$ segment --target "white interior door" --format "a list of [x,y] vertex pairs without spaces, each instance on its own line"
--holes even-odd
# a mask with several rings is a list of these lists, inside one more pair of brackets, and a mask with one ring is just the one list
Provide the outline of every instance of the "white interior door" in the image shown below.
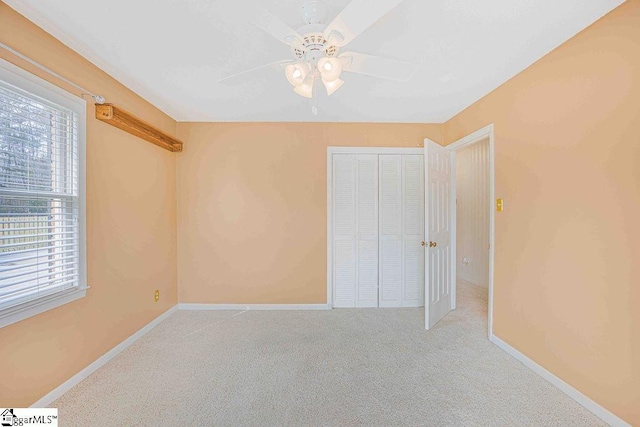
[[380,246],[379,261],[379,274],[380,282],[379,307],[401,307],[402,303],[402,181],[402,155],[379,155],[379,172],[380,176],[379,193],[380,218],[379,231],[379,242]]
[[378,307],[378,156],[374,154],[356,155],[356,230],[357,254],[356,261],[357,265],[356,278],[356,307]]
[[402,155],[402,246],[403,252],[402,307],[420,307],[424,305],[424,285],[425,265],[421,242],[424,237],[424,178],[423,155]]
[[378,156],[374,154],[341,154],[333,156],[333,190],[334,198],[333,215],[334,219],[333,236],[334,270],[333,274],[334,292],[334,307],[378,307]]
[[333,234],[333,307],[355,307],[356,256],[356,155],[333,155]]
[[425,262],[427,266],[427,272],[425,276],[425,328],[430,329],[452,309],[452,268],[453,264],[452,241],[452,206],[451,191],[452,179],[451,154],[449,150],[429,140],[425,140],[424,149],[425,175],[425,227],[426,231],[425,248]]
[[379,254],[380,282],[379,307],[421,307],[424,303],[424,261],[423,250],[420,243],[424,235],[424,195],[423,156],[412,154],[384,154],[379,156],[379,204],[380,208],[379,227],[380,250]]

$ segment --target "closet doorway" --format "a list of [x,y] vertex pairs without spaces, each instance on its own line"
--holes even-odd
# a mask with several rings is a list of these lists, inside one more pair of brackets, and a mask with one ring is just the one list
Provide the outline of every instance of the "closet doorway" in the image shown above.
[[362,307],[419,307],[424,305],[425,275],[424,250],[424,163],[422,148],[353,148],[329,147],[328,152],[328,300],[333,308]]

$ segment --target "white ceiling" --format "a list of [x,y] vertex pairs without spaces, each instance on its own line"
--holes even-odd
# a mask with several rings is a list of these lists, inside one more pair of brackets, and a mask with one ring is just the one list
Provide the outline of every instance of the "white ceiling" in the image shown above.
[[[319,112],[313,116],[310,101],[295,94],[280,68],[271,68],[252,74],[250,78],[225,84],[216,82],[224,76],[276,60],[292,58],[288,48],[249,23],[247,10],[252,10],[251,1],[233,0],[111,0],[106,2],[82,0],[3,0],[9,5],[178,121],[316,121],[347,122],[444,122],[498,86],[623,2],[614,0],[406,0],[349,45],[348,49],[420,63],[419,72],[407,83],[392,82],[361,75],[343,73],[344,86],[331,97],[319,96],[316,101]],[[303,24],[300,14],[301,0],[261,0],[263,6],[295,29]],[[335,16],[349,0],[327,0],[330,17]]]

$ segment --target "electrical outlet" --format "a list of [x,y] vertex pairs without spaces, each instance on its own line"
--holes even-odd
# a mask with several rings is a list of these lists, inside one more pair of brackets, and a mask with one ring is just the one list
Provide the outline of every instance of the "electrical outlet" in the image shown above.
[[155,290],[154,297],[155,302],[158,302],[160,297],[160,293],[159,290]]

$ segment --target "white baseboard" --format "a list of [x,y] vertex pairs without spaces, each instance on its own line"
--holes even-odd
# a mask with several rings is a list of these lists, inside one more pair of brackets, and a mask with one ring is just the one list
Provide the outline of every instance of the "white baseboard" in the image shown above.
[[255,310],[327,310],[331,308],[326,304],[209,304],[187,303],[178,303],[178,310],[232,310],[236,311]]
[[490,341],[503,350],[559,389],[571,398],[604,421],[612,426],[630,427],[630,425],[588,397],[523,354],[496,336],[491,334]]
[[72,388],[97,370],[155,327],[174,312],[177,310],[177,306],[175,305],[143,327],[131,336],[113,348],[65,382],[31,405],[32,408],[39,408],[46,407],[63,395]]

